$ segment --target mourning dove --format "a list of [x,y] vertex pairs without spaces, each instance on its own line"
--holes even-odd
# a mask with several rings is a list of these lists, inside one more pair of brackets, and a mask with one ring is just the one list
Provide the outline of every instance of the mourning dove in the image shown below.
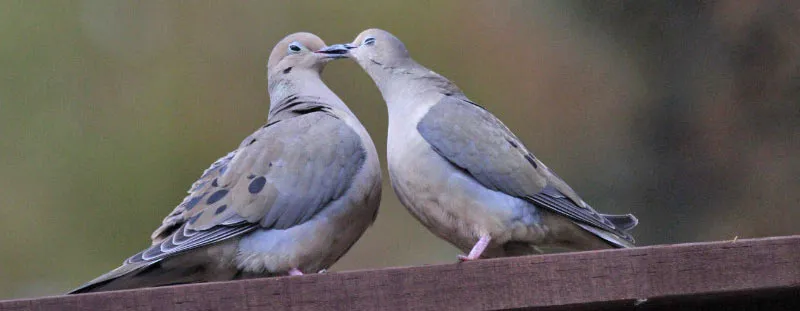
[[192,186],[187,197],[163,220],[163,224],[153,232],[151,247],[127,259],[122,266],[95,279],[71,292],[77,293],[278,275],[296,275],[328,268],[342,256],[375,220],[381,196],[381,173],[376,149],[367,132],[353,113],[321,80],[320,74],[327,62],[342,55],[315,53],[326,45],[321,39],[311,33],[295,33],[281,40],[270,54],[267,69],[271,104],[267,124],[245,139],[237,149],[213,163]]
[[468,99],[460,89],[449,80],[414,61],[401,41],[386,31],[372,28],[359,34],[353,43],[333,45],[319,52],[348,56],[355,60],[376,83],[388,107],[389,117],[387,161],[392,185],[400,200],[415,217],[436,235],[448,241],[469,254],[459,256],[461,260],[533,254],[549,251],[580,250],[632,247],[634,242],[629,232],[639,221],[632,215],[606,215],[598,213],[586,203],[560,178],[531,153],[525,146],[504,124],[488,111]]

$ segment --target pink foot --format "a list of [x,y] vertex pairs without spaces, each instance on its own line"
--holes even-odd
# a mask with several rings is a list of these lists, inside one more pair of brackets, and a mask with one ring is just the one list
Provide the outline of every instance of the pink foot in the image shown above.
[[491,240],[491,238],[487,235],[482,235],[477,243],[473,247],[468,255],[458,255],[458,259],[463,262],[464,261],[468,261],[475,260],[479,259]]
[[301,271],[296,268],[293,268],[289,270],[288,273],[290,276],[299,276],[304,275]]
[[459,261],[463,262],[465,261],[469,261],[479,259],[477,258],[471,258],[467,255],[459,254],[457,257]]

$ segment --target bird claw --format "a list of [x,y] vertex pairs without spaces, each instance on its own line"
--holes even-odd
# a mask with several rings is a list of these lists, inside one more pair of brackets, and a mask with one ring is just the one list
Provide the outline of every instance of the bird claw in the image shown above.
[[472,261],[478,259],[476,258],[470,258],[469,256],[461,254],[460,253],[457,257],[460,262]]
[[322,269],[317,272],[319,274],[326,274],[328,272],[327,269]]
[[479,259],[487,247],[491,240],[491,237],[487,235],[481,235],[480,238],[470,251],[468,255],[458,255],[458,259],[462,262],[467,261],[471,261]]

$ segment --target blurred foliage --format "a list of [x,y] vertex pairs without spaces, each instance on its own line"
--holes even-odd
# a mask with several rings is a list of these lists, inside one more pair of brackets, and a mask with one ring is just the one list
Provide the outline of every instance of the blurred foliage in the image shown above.
[[[373,27],[387,29],[403,39],[417,60],[457,82],[473,99],[495,113],[594,207],[607,213],[635,212],[642,224],[634,231],[640,245],[797,234],[800,175],[800,12],[800,2],[715,1],[711,2],[617,1],[291,1],[0,1],[0,225],[0,299],[61,293],[117,266],[125,258],[147,246],[149,234],[182,197],[190,184],[210,163],[239,144],[240,140],[265,122],[269,102],[265,90],[265,63],[273,44],[290,32],[312,31],[331,43],[350,41],[361,30]],[[333,270],[454,262],[457,250],[433,236],[409,216],[386,184],[378,221]],[[385,146],[386,110],[374,83],[351,61],[329,65],[324,78],[360,117],[378,146]]]

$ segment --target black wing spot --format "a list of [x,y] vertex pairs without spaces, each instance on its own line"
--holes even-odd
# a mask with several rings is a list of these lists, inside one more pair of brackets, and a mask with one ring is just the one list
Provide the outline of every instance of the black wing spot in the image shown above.
[[206,200],[206,204],[210,205],[215,203],[217,202],[226,196],[229,190],[223,189],[215,192],[211,195],[209,196],[207,202]]
[[265,177],[261,176],[260,177],[253,179],[250,183],[248,187],[248,191],[252,194],[256,194],[260,192],[264,188],[266,181]]
[[189,224],[193,224],[202,216],[203,212],[204,211],[202,211],[197,214],[193,216],[189,219]]
[[248,147],[249,146],[256,142],[258,140],[254,138],[248,143]]
[[218,187],[218,180],[216,177],[212,182],[211,186],[214,187]]
[[190,210],[196,206],[203,198],[204,196],[208,194],[208,192],[204,193],[199,196],[191,198],[184,206],[185,210]]
[[223,206],[219,206],[215,211],[215,215],[218,215],[222,213],[227,209],[227,205],[221,205]]
[[514,148],[518,148],[518,144],[511,139],[506,139],[509,144]]
[[283,69],[283,74],[287,74],[290,73],[293,68],[294,67],[290,67],[286,68],[284,71]]
[[539,167],[538,166],[535,161],[535,159],[532,154],[528,153],[530,154],[525,155],[525,158],[535,169]]

